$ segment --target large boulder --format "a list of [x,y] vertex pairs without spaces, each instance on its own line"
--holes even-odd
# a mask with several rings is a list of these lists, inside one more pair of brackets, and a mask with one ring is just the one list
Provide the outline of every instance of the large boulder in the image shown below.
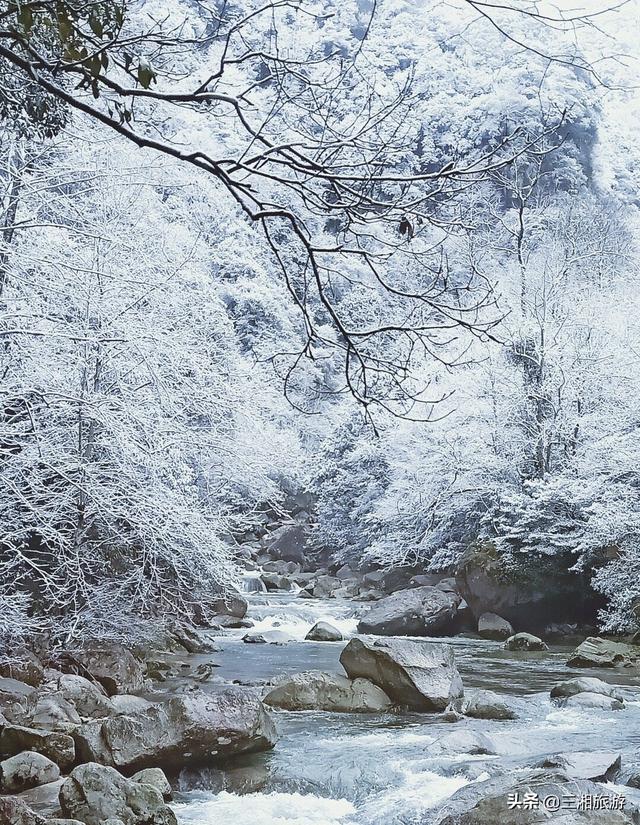
[[558,702],[562,707],[568,707],[586,709],[619,710],[624,708],[624,701],[612,697],[608,697],[598,693],[583,692],[573,696],[563,699]]
[[459,566],[456,576],[458,591],[468,604],[477,620],[484,612],[493,612],[501,616],[517,628],[524,627],[538,634],[551,622],[578,622],[582,624],[593,621],[598,609],[603,606],[603,599],[591,589],[589,574],[568,571],[567,557],[563,555],[538,557],[532,554],[520,559],[517,569],[505,562],[502,555],[492,542],[488,541],[476,545],[468,551]]
[[640,646],[626,644],[597,637],[588,637],[572,654],[567,663],[571,667],[599,667],[610,668],[623,666],[628,667],[637,667],[640,663]]
[[57,780],[22,791],[17,796],[22,800],[31,808],[44,817],[49,817],[60,816],[59,793],[61,787],[65,780],[61,775]]
[[508,637],[504,644],[504,649],[511,651],[543,651],[549,649],[544,641],[536,636],[525,632],[521,632]]
[[423,711],[442,711],[453,701],[463,696],[463,686],[455,664],[452,647],[445,644],[420,642],[398,639],[378,640],[373,644],[357,638],[351,640],[341,653],[340,661],[350,679],[365,678],[379,686],[395,703]]
[[409,636],[439,636],[454,632],[454,622],[460,599],[455,593],[447,592],[435,587],[427,586],[398,591],[393,594],[378,601],[372,609],[361,618],[358,624],[358,632],[394,636],[400,635]]
[[7,677],[12,678],[33,687],[38,687],[44,680],[44,668],[42,664],[35,654],[27,649],[23,649],[14,654],[11,658],[5,661],[0,661],[0,677]]
[[430,754],[455,755],[496,755],[496,748],[494,742],[486,735],[481,732],[466,730],[454,730],[454,731],[441,737],[429,745],[427,750]]
[[34,694],[30,695],[25,704],[25,713],[19,719],[20,723],[32,728],[44,730],[67,732],[74,730],[82,721],[74,705],[66,699],[62,693],[58,691],[39,688]]
[[194,691],[186,695],[173,698],[137,713],[93,721],[82,726],[75,734],[76,749],[80,760],[96,762],[128,771],[135,771],[150,767],[167,767],[174,769],[186,764],[207,763],[239,754],[268,750],[274,746],[277,737],[273,722],[263,705],[250,690],[235,688],[216,694]]
[[499,641],[507,639],[513,635],[513,628],[509,622],[498,615],[490,612],[486,612],[481,615],[478,620],[478,633],[482,638]]
[[273,531],[263,540],[268,552],[272,559],[297,562],[302,564],[305,560],[305,556],[304,549],[308,540],[308,527],[303,524],[287,524]]
[[314,641],[329,642],[342,641],[343,637],[342,632],[327,622],[319,621],[313,626],[305,636],[305,640]]
[[355,579],[349,580],[342,580],[340,587],[333,591],[332,597],[338,599],[354,599],[360,592],[360,581]]
[[111,715],[115,712],[113,704],[106,694],[105,690],[97,683],[88,680],[81,676],[70,674],[58,674],[51,686],[66,700],[73,705],[80,716],[84,718],[101,718]]
[[465,715],[474,718],[493,720],[511,720],[519,717],[518,707],[513,700],[488,690],[476,690],[470,695],[465,694],[462,711]]
[[190,653],[195,654],[217,652],[218,649],[210,639],[205,637],[201,631],[186,622],[175,619],[168,623],[167,629],[172,638],[183,648]]
[[75,747],[73,738],[69,735],[64,733],[31,729],[23,726],[12,726],[5,726],[0,734],[0,755],[7,757],[16,755],[23,751],[34,751],[45,756],[57,764],[63,772],[68,769],[75,763]]
[[132,780],[140,783],[152,785],[161,793],[164,799],[171,799],[172,795],[172,788],[164,772],[159,768],[148,768],[138,772],[131,777]]
[[[218,596],[207,605],[207,611],[218,616],[230,616],[237,619],[243,619],[247,613],[248,605],[247,600],[236,591],[231,591],[223,595]],[[214,617],[213,622],[218,620]]]
[[384,579],[386,574],[384,570],[375,570],[364,573],[363,577],[363,586],[381,591],[382,589]]
[[[436,818],[427,820],[438,825],[513,825],[536,825],[540,823],[563,825],[632,825],[636,820],[632,810],[577,810],[577,802],[584,797],[617,796],[613,791],[609,793],[600,785],[588,780],[574,779],[562,770],[531,769],[524,772],[508,772],[481,782],[474,782],[457,791],[441,808]],[[559,800],[558,810],[549,810],[541,801],[550,798]],[[526,793],[533,802],[528,805],[521,805]],[[561,805],[563,800],[569,800],[569,807]]]
[[270,592],[279,591],[289,592],[292,588],[292,579],[285,575],[273,572],[265,572],[260,575],[260,580],[264,583],[266,590]]
[[351,568],[349,564],[344,564],[336,570],[335,577],[343,581],[351,580],[356,579],[360,579],[361,577],[358,573]]
[[401,590],[404,590],[410,587],[410,580],[416,575],[421,573],[421,567],[413,565],[403,565],[394,567],[384,571],[383,576],[380,582],[380,588],[387,594],[391,594]]
[[56,781],[60,775],[59,767],[52,761],[41,754],[31,751],[25,751],[0,762],[0,790],[4,793],[16,793],[24,790]]
[[10,677],[0,677],[0,713],[10,722],[18,722],[24,717],[28,697],[35,693],[35,689],[31,686],[25,683]]
[[75,768],[60,790],[60,805],[64,816],[78,819],[87,825],[101,825],[110,819],[120,819],[124,825],[177,825],[177,820],[172,810],[165,804],[162,794],[152,785],[140,783],[126,778],[111,768],[92,763],[88,763]]
[[617,686],[609,684],[599,679],[592,677],[578,677],[563,681],[554,685],[550,692],[551,699],[559,699],[571,697],[578,694],[587,692],[594,694],[600,694],[606,697],[612,697],[621,701],[623,698]]
[[392,703],[384,691],[367,679],[357,678],[353,680],[340,675],[317,672],[305,672],[295,674],[279,684],[266,695],[263,700],[267,705],[291,711],[310,710],[318,710],[336,712],[380,712],[389,709]]
[[133,655],[130,650],[119,644],[106,642],[92,644],[82,648],[67,652],[66,656],[62,661],[64,672],[78,673],[78,667],[82,669],[81,675],[85,675],[101,684],[109,696],[121,693],[137,693],[144,687],[144,667]]
[[335,577],[328,575],[320,575],[313,584],[313,588],[312,592],[314,597],[319,598],[329,598],[341,587],[342,583],[340,580]]

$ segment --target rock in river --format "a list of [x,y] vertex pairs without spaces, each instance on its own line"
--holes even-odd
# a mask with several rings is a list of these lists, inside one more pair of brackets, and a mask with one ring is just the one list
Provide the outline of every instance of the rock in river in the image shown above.
[[549,649],[544,641],[537,636],[524,632],[520,632],[509,637],[504,644],[504,649],[512,651],[543,651]]
[[138,772],[131,777],[133,781],[140,783],[152,785],[161,793],[164,799],[171,799],[172,795],[172,788],[166,776],[162,770],[158,768],[148,768]]
[[559,754],[546,758],[535,767],[544,768],[558,768],[574,779],[587,779],[595,781],[612,781],[619,772],[621,765],[621,753],[606,751],[586,751]]
[[567,663],[571,667],[600,667],[611,668],[621,666],[629,667],[638,666],[640,658],[640,646],[626,644],[597,637],[588,637],[573,653]]
[[493,640],[505,640],[513,635],[513,628],[509,622],[501,617],[493,613],[487,612],[479,616],[478,625],[478,631],[479,635],[486,639]]
[[611,685],[599,679],[592,677],[578,677],[563,681],[555,685],[551,690],[550,695],[552,699],[567,698],[582,693],[587,693],[600,694],[606,697],[611,697],[622,701],[622,696],[615,685]]
[[362,617],[358,625],[358,632],[393,636],[397,635],[412,636],[432,636],[445,635],[454,631],[454,622],[460,598],[456,593],[442,590],[436,587],[427,586],[402,590],[382,599],[367,613]]
[[92,761],[129,771],[135,771],[150,767],[167,767],[174,769],[187,764],[207,763],[234,755],[267,750],[273,747],[277,738],[274,724],[264,706],[250,690],[236,688],[213,694],[194,691],[129,715],[112,717],[87,723],[74,734],[78,756],[83,761]]
[[615,698],[604,696],[598,693],[582,692],[580,693],[559,701],[559,704],[563,707],[567,707],[590,708],[608,710],[621,710],[624,706],[624,701]]
[[264,697],[265,704],[288,710],[319,710],[335,712],[379,712],[389,709],[392,703],[384,691],[367,679],[359,678],[352,680],[343,676],[313,671],[294,674],[285,681],[279,684]]
[[489,737],[482,733],[468,730],[456,730],[438,739],[427,748],[430,753],[440,753],[450,755],[459,755],[463,754],[476,755],[494,755],[496,752],[495,745]]
[[88,763],[75,768],[60,790],[60,804],[64,815],[81,821],[87,825],[101,825],[110,819],[119,819],[126,825],[177,825],[177,820],[172,810],[165,804],[162,794],[152,785],[140,783],[126,778],[111,768],[92,763]]
[[465,700],[462,707],[463,713],[467,716],[474,718],[494,720],[510,720],[518,718],[519,714],[514,700],[497,694],[488,690],[476,690],[469,696],[465,696]]
[[357,638],[351,640],[341,653],[340,661],[351,680],[361,677],[368,679],[378,686],[396,703],[422,711],[444,711],[451,701],[463,696],[462,682],[455,664],[453,650],[450,645],[397,639],[379,640],[372,644]]
[[[577,810],[577,803],[582,797],[617,796],[613,789],[609,792],[602,786],[588,780],[574,779],[562,770],[532,769],[524,772],[509,772],[485,781],[472,783],[459,790],[446,802],[437,817],[423,821],[440,825],[536,825],[541,822],[556,825],[631,825],[637,820],[629,804],[622,810]],[[532,799],[540,802],[536,805],[510,807],[509,800],[523,801],[525,794],[530,794]],[[558,799],[559,809],[550,812],[541,800]]]
[[343,635],[339,630],[327,622],[320,621],[315,624],[305,636],[305,640],[327,642],[342,641],[343,639]]

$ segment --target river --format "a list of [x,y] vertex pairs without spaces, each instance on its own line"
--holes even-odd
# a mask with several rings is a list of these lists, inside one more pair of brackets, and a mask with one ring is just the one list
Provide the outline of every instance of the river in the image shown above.
[[[464,720],[456,723],[444,722],[440,714],[394,713],[371,715],[273,711],[280,738],[273,752],[245,757],[227,769],[182,772],[174,807],[181,825],[425,825],[437,817],[438,806],[458,789],[502,771],[514,771],[550,755],[572,751],[612,750],[622,753],[623,766],[640,763],[640,694],[638,677],[620,671],[569,669],[565,663],[573,646],[554,646],[542,653],[516,653],[504,651],[500,643],[465,637],[437,639],[452,644],[465,688],[485,688],[522,699],[523,717],[512,721]],[[224,680],[256,682],[310,669],[343,673],[338,659],[345,642],[321,643],[303,641],[306,633],[317,620],[324,619],[339,627],[347,638],[355,634],[358,613],[366,609],[366,605],[334,600],[303,600],[290,595],[254,593],[250,597],[249,617],[256,621],[252,632],[280,631],[294,638],[285,644],[245,644],[241,637],[247,631],[234,631],[216,639],[221,652],[193,657],[195,664],[213,660],[217,665],[212,691]],[[549,690],[555,682],[577,676],[594,676],[620,686],[627,706],[620,711],[561,709],[550,703]],[[496,756],[430,755],[427,747],[438,738],[462,727],[489,735],[495,744]],[[640,792],[627,787],[609,785],[611,793],[621,793],[631,802],[640,803]]]

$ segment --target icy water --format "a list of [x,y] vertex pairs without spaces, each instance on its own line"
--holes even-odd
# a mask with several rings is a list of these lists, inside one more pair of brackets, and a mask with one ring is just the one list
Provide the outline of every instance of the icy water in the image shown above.
[[[228,769],[206,771],[182,777],[183,787],[199,788],[176,794],[175,811],[182,825],[427,825],[437,817],[438,806],[459,788],[480,781],[497,772],[522,768],[552,754],[574,751],[614,750],[622,753],[624,766],[640,762],[640,679],[623,672],[566,668],[565,662],[572,647],[554,647],[545,653],[513,653],[502,650],[501,644],[470,638],[457,637],[443,640],[453,645],[465,688],[481,687],[521,699],[524,716],[514,721],[464,720],[454,724],[444,722],[439,714],[381,714],[371,715],[273,711],[281,738],[273,752],[243,758]],[[197,659],[216,661],[215,676],[243,682],[265,680],[309,669],[343,673],[338,659],[344,643],[306,643],[303,636],[318,619],[325,619],[340,628],[347,637],[355,634],[358,613],[367,609],[366,605],[331,600],[321,602],[257,593],[251,595],[249,616],[257,622],[251,632],[279,630],[295,639],[283,645],[247,645],[241,641],[242,630],[218,639],[222,652]],[[621,686],[627,708],[618,711],[559,709],[549,702],[549,690],[555,682],[576,676],[595,676]],[[480,731],[492,737],[498,756],[432,756],[427,747],[439,737],[461,729]],[[639,802],[640,793],[629,788],[617,788],[631,801]]]

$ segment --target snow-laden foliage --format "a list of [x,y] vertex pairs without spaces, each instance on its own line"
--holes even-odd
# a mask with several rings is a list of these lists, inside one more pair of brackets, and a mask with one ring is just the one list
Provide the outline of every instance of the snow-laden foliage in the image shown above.
[[[142,614],[174,609],[186,613],[235,581],[231,535],[250,527],[255,508],[282,498],[278,478],[295,478],[298,461],[296,432],[284,433],[273,415],[286,409],[265,368],[260,367],[232,311],[229,295],[248,276],[240,260],[228,258],[228,272],[216,283],[212,277],[220,225],[235,218],[204,202],[190,180],[172,168],[134,167],[125,147],[104,144],[98,160],[84,143],[87,133],[71,141],[60,141],[21,173],[23,187],[17,217],[19,227],[3,292],[3,328],[2,505],[1,579],[30,589],[37,608],[60,615],[59,632],[78,615],[108,601],[117,612],[134,603]],[[255,315],[263,318],[259,273],[255,275]],[[295,327],[281,310],[285,335],[295,336]],[[274,293],[266,295],[266,304],[276,302]]]
[[489,539],[508,565],[555,556],[568,567],[594,571],[593,583],[608,599],[603,625],[618,632],[637,628],[639,374],[638,370],[637,203],[632,177],[640,157],[636,132],[624,119],[623,62],[599,60],[604,18],[543,18],[499,5],[380,2],[226,3],[214,8],[181,0],[91,4],[43,1],[36,6],[4,4],[13,33],[0,44],[2,214],[0,232],[0,646],[44,628],[61,636],[119,636],[160,612],[193,614],[237,581],[236,542],[300,489],[317,499],[315,542],[337,561],[452,570],[471,545]]

